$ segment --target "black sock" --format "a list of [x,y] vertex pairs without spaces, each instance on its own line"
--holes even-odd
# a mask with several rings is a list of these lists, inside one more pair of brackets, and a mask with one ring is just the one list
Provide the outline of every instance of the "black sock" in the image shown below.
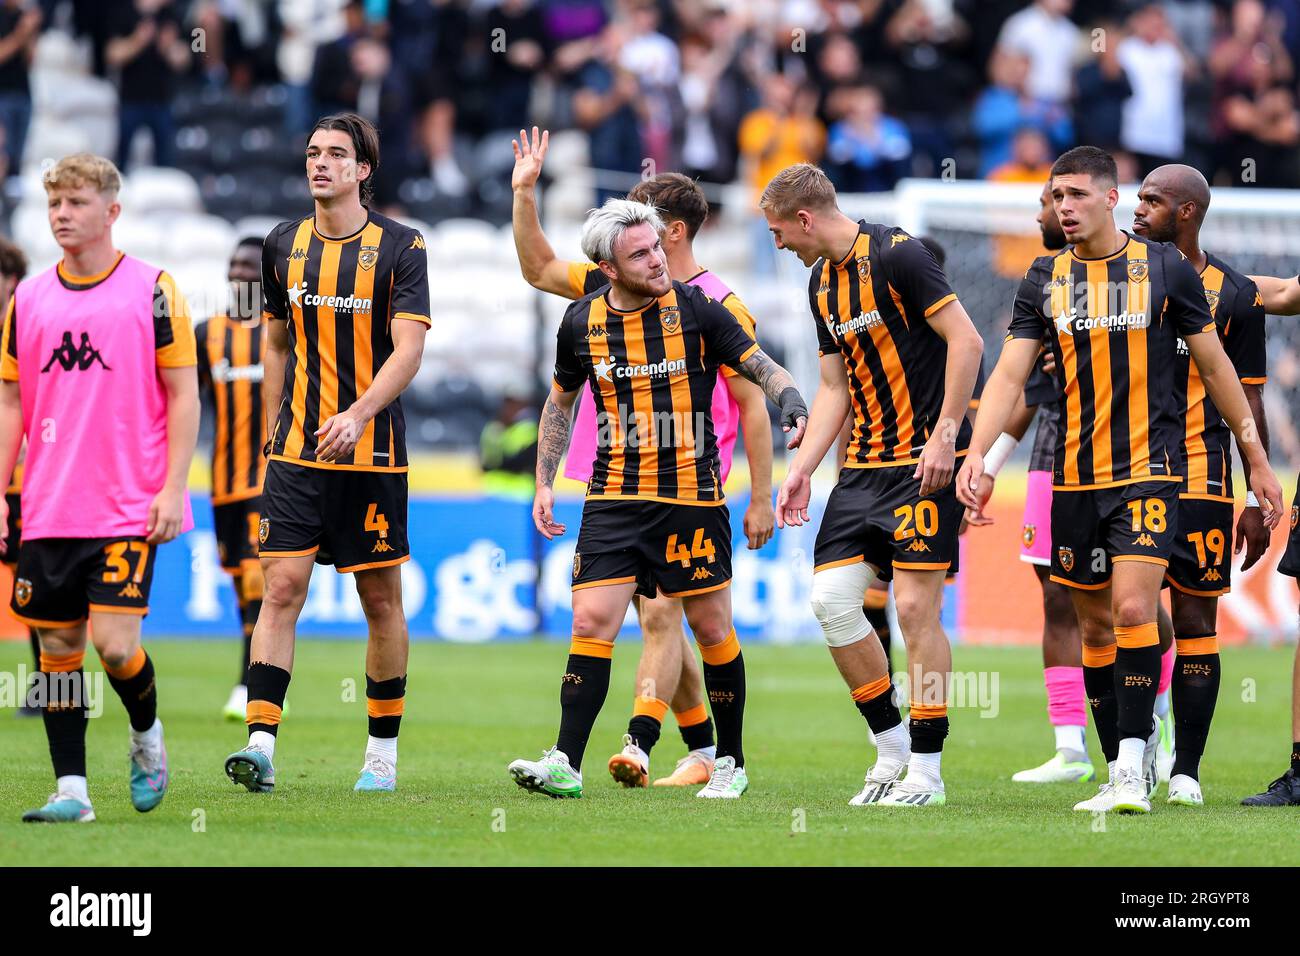
[[368,722],[368,732],[371,737],[388,739],[398,737],[404,706],[404,699],[407,679],[405,675],[380,681],[373,680],[367,673],[366,678],[366,687]]
[[863,610],[868,622],[875,631],[883,647],[889,671],[892,675],[892,659],[891,655],[892,637],[889,625],[887,611],[885,606],[873,607],[864,604]]
[[249,733],[263,731],[276,736],[291,675],[288,671],[271,664],[260,662],[251,662],[247,670],[248,714],[246,721]]
[[69,775],[86,776],[86,755],[87,703],[84,691],[84,671],[79,667],[74,671],[49,672],[43,671],[41,676],[44,704],[43,717],[55,778]]
[[1111,662],[1098,666],[1084,665],[1083,670],[1085,689],[1104,758],[1109,763],[1113,763],[1118,755],[1117,700],[1115,690],[1115,664]]
[[34,667],[39,671],[41,653],[39,639],[35,628],[28,628],[29,641],[33,655]]
[[634,743],[638,746],[648,755],[660,737],[661,729],[661,722],[650,715],[642,714],[631,718],[628,727],[628,733],[633,739]]
[[132,729],[138,732],[146,731],[154,724],[157,714],[157,699],[154,666],[148,654],[141,646],[132,659],[119,667],[112,668],[101,659],[108,681],[120,698],[128,714]]
[[737,767],[744,767],[743,738],[743,718],[746,694],[746,685],[743,655],[737,646],[736,656],[728,662],[714,665],[705,661],[703,665],[704,680],[717,730],[717,758],[729,756],[734,757]]
[[1171,687],[1175,732],[1175,758],[1171,774],[1176,775],[1183,774],[1199,780],[1199,763],[1204,751],[1217,700],[1221,676],[1220,655],[1216,653],[1184,654],[1181,647],[1173,671]]
[[1154,729],[1153,714],[1160,673],[1162,653],[1157,643],[1141,647],[1117,647],[1114,674],[1117,713],[1116,726],[1118,739],[1138,738],[1147,739]]
[[1291,756],[1291,769],[1293,773],[1300,774],[1300,741],[1295,741],[1293,745]]
[[[561,720],[556,746],[568,759],[574,769],[579,771],[592,728],[607,696],[612,663],[611,656],[596,656],[574,653],[572,645],[560,688]],[[591,643],[582,638],[584,644]]]
[[33,671],[29,678],[28,685],[25,691],[24,702],[23,706],[30,710],[39,710],[43,708],[37,702],[39,698],[36,694],[36,689],[41,679],[39,675],[41,671],[39,638],[35,629],[28,627],[28,633],[33,655],[34,665]]
[[900,710],[893,702],[893,688],[891,684],[887,689],[865,701],[855,700],[856,707],[865,719],[872,733],[878,735],[900,725],[902,721]]
[[917,718],[910,718],[909,727],[911,742],[911,749],[913,753],[941,753],[943,748],[943,742],[949,731],[949,719],[946,714],[941,717]]
[[238,684],[246,684],[248,666],[250,660],[252,636],[258,615],[263,601],[258,600],[243,604],[240,609],[242,625],[242,655]]
[[714,732],[712,719],[707,717],[703,721],[687,726],[679,726],[679,732],[683,741],[689,750],[699,750],[714,746]]

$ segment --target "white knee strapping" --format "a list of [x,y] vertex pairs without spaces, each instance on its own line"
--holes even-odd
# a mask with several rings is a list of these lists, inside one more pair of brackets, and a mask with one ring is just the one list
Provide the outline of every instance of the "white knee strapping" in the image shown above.
[[859,562],[854,564],[830,568],[814,572],[811,602],[812,609],[822,628],[825,640],[830,647],[843,647],[858,642],[873,632],[863,613],[864,594],[877,575],[865,562]]

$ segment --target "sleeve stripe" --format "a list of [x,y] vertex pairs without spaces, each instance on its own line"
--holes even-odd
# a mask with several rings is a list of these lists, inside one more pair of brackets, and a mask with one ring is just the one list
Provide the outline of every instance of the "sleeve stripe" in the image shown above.
[[1267,376],[1263,376],[1259,377],[1244,377],[1240,379],[1240,382],[1245,385],[1264,385],[1267,381]]
[[956,293],[950,293],[928,307],[924,312],[924,317],[928,318],[934,313],[952,301],[957,300]]
[[580,383],[571,387],[566,387],[553,377],[552,380],[554,387],[561,392],[566,393],[575,391],[581,387],[582,383]]
[[393,319],[402,319],[419,322],[431,327],[431,319],[426,315],[407,312],[398,312],[393,315]]
[[737,362],[742,362],[746,361],[756,353],[759,349],[759,345],[755,342],[752,346],[747,349],[737,360]]

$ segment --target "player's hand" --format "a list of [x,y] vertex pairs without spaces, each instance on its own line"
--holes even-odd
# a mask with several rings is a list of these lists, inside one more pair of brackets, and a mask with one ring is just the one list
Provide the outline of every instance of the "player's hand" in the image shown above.
[[752,497],[743,518],[743,530],[748,542],[747,546],[750,551],[762,548],[772,537],[774,532],[774,512],[770,495],[764,496]]
[[553,511],[554,498],[553,489],[549,487],[539,487],[536,492],[532,513],[535,527],[548,541],[564,534],[567,526],[555,522]]
[[1260,507],[1246,507],[1239,518],[1235,535],[1234,554],[1241,554],[1244,545],[1247,555],[1240,569],[1244,572],[1253,566],[1266,552],[1270,543],[1270,531],[1266,528]]
[[1054,375],[1056,368],[1055,354],[1049,349],[1044,349],[1041,356],[1041,370],[1046,374],[1050,376]]
[[511,183],[513,189],[533,189],[539,178],[549,144],[549,130],[544,130],[539,134],[538,127],[533,126],[531,141],[527,131],[520,129],[519,140],[512,140],[515,162]]
[[783,427],[787,434],[792,435],[786,445],[787,449],[797,449],[801,444],[806,431],[807,421],[807,417],[800,417],[796,419],[793,433],[788,425]]
[[183,525],[185,490],[181,489],[174,490],[165,487],[153,500],[149,508],[147,524],[147,541],[151,544],[159,544],[169,542],[178,536]]
[[776,521],[778,529],[789,526],[800,526],[809,521],[809,509],[811,486],[809,477],[792,469],[788,475],[779,492],[776,507]]
[[926,497],[944,488],[953,478],[955,463],[955,443],[943,433],[947,430],[941,427],[932,433],[921,453],[913,478],[921,481],[919,493],[921,497]]
[[972,526],[979,527],[987,526],[994,523],[994,519],[984,514],[983,510],[991,496],[994,488],[994,478],[986,473],[980,475],[974,496],[978,504],[975,508],[967,507],[964,518],[965,522]]
[[351,454],[365,429],[368,420],[351,409],[329,417],[314,434],[317,438],[316,455],[317,460],[323,462],[332,462],[337,461]]
[[1281,487],[1271,468],[1266,465],[1260,467],[1252,467],[1250,479],[1251,488],[1259,502],[1265,527],[1271,531],[1280,522],[1283,512],[1283,500]]
[[956,495],[959,501],[969,509],[979,511],[984,506],[977,496],[980,484],[980,480],[985,474],[983,457],[970,449],[958,473],[956,483]]

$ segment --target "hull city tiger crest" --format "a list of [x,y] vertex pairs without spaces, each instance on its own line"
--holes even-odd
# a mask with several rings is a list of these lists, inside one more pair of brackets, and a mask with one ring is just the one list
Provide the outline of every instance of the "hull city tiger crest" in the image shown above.
[[857,270],[860,280],[864,283],[869,282],[870,272],[870,259],[864,256],[857,259]]
[[575,552],[573,563],[573,577],[575,580],[579,577],[581,565],[581,554]]
[[30,580],[22,578],[18,578],[15,582],[14,589],[14,596],[15,602],[20,608],[26,606],[30,601],[32,594],[32,584]]
[[674,305],[662,308],[659,313],[659,317],[662,327],[665,332],[672,333],[676,332],[680,324],[680,308]]
[[1148,260],[1136,260],[1128,263],[1127,270],[1130,279],[1135,282],[1141,282],[1147,278],[1148,272]]
[[378,246],[362,246],[358,256],[358,264],[364,270],[370,270],[375,264],[378,257]]
[[1290,518],[1290,528],[1293,532],[1300,521],[1300,505],[1293,505]]
[[1022,530],[1022,541],[1025,548],[1032,548],[1036,536],[1036,525],[1026,524]]
[[1058,549],[1058,559],[1063,569],[1067,572],[1071,571],[1074,565],[1074,557],[1072,549],[1068,547],[1062,547]]
[[1214,315],[1220,298],[1220,293],[1216,290],[1212,290],[1206,289],[1205,294],[1209,309]]
[[258,543],[264,545],[269,535],[269,517],[262,517],[259,522],[258,529]]

